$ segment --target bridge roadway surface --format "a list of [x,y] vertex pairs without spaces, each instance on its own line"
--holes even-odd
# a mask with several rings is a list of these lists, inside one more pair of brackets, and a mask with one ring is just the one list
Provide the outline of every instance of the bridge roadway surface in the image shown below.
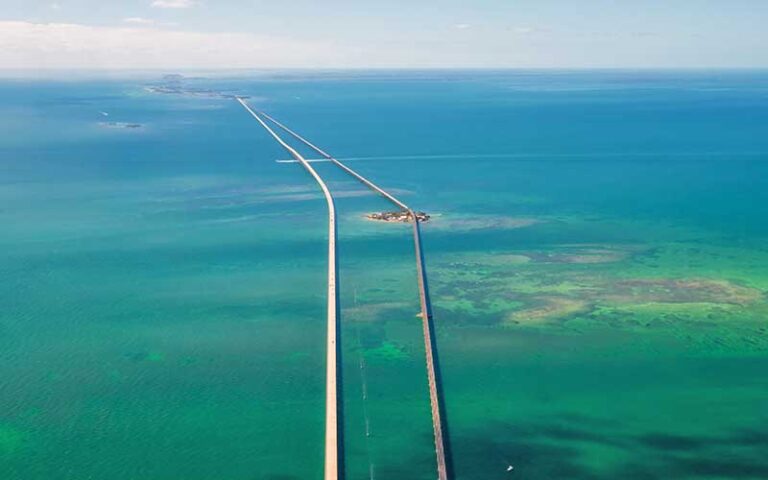
[[326,200],[328,209],[328,282],[327,305],[327,340],[325,446],[324,476],[325,480],[341,480],[340,471],[341,460],[339,455],[340,449],[341,433],[339,427],[338,374],[339,370],[338,361],[338,307],[339,303],[336,282],[337,274],[336,243],[337,233],[335,207],[332,195],[323,180],[305,159],[300,154],[281,139],[248,105],[243,99],[238,97],[237,101],[260,123],[275,140],[312,175],[322,190]]
[[419,221],[413,210],[401,201],[361,175],[267,114],[260,111],[259,114],[266,118],[283,130],[367,186],[387,199],[399,208],[405,210],[413,220],[412,224],[420,298],[422,322],[426,356],[426,360],[436,455],[438,480],[446,480],[453,477],[449,467],[450,456],[446,451],[444,435],[445,426],[444,422],[445,416],[444,404],[441,393],[442,391],[436,366],[437,360],[437,350],[431,304],[429,295],[425,263],[422,247]]

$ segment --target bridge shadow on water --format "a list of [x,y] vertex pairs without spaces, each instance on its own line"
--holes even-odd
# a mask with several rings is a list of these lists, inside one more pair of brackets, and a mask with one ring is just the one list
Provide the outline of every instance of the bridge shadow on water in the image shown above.
[[414,216],[414,239],[418,256],[417,260],[421,283],[424,306],[426,317],[423,319],[426,323],[429,334],[429,339],[434,373],[435,385],[438,401],[438,411],[441,425],[446,474],[448,480],[454,480],[453,450],[452,452],[448,418],[445,403],[445,392],[443,387],[442,372],[433,315],[429,290],[428,279],[421,236],[420,222]]
[[[342,348],[341,307],[340,301],[341,293],[340,284],[338,255],[334,256],[335,263],[333,267],[335,272],[336,284],[335,308],[336,312],[336,322],[335,326],[336,332],[336,370],[337,382],[336,386],[337,402],[337,419],[338,471],[338,479],[342,480],[346,478],[344,427],[345,423],[344,406],[344,392]],[[338,245],[338,236],[337,229],[334,229],[334,245]]]
[[454,480],[453,452],[451,446],[451,437],[449,427],[448,415],[445,406],[445,395],[443,387],[442,373],[436,339],[436,335],[433,321],[431,316],[428,321],[428,327],[430,330],[430,337],[432,345],[433,359],[435,374],[435,382],[438,395],[440,399],[439,406],[439,410],[443,435],[444,452],[446,465],[446,473],[449,480]]

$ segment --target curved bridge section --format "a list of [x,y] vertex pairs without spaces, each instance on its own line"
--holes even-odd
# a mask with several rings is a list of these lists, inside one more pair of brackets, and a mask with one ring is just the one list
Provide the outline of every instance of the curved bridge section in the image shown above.
[[324,476],[325,480],[341,480],[340,470],[341,461],[340,452],[341,432],[339,422],[339,401],[338,396],[339,390],[338,379],[339,368],[338,359],[339,355],[338,334],[339,327],[338,314],[338,306],[336,242],[337,234],[335,206],[332,195],[323,180],[306,160],[299,153],[280,138],[248,105],[243,99],[238,97],[237,100],[267,131],[279,144],[311,174],[322,190],[326,200],[328,209],[328,282],[327,305],[327,350],[326,373],[325,453],[325,459]]

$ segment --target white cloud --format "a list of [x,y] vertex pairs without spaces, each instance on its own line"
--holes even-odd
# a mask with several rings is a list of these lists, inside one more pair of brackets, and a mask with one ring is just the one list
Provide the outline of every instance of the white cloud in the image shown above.
[[137,68],[238,68],[261,67],[315,67],[338,63],[344,59],[344,51],[327,42],[297,40],[293,38],[280,38],[244,33],[213,33],[167,30],[151,25],[108,27],[61,23],[36,23],[21,21],[0,21],[0,68],[6,69],[109,68],[114,69]]
[[151,25],[155,24],[155,20],[139,17],[127,17],[122,20],[124,23],[136,25]]
[[462,30],[471,28],[471,24],[461,23],[459,24],[454,25],[454,28]]
[[152,7],[174,9],[180,9],[187,8],[191,7],[195,5],[195,0],[154,0],[151,5]]
[[141,17],[127,17],[122,19],[122,22],[126,24],[138,27],[147,27],[151,26],[160,27],[175,27],[179,25],[174,22],[160,22],[153,19]]
[[513,27],[513,31],[518,34],[525,35],[533,33],[534,33],[538,30],[536,28],[524,26]]
[[48,6],[53,10],[59,10],[63,7],[58,3],[54,2],[55,3],[52,3]]

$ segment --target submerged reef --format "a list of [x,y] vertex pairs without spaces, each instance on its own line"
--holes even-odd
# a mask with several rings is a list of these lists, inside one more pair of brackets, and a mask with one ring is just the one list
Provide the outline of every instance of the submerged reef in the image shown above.
[[[617,328],[653,327],[724,322],[731,322],[737,319],[755,320],[761,317],[760,312],[767,309],[763,277],[727,278],[715,263],[710,269],[702,260],[701,266],[692,262],[691,252],[687,251],[688,267],[682,268],[673,263],[680,246],[658,247],[631,245],[585,245],[555,245],[545,249],[445,255],[432,270],[438,280],[433,282],[433,301],[443,319],[463,325],[488,325],[554,327],[589,323]],[[707,259],[717,258],[717,251],[702,251],[696,254]]]
[[525,309],[511,312],[508,316],[505,323],[535,323],[547,321],[589,311],[591,306],[583,299],[573,298],[565,296],[551,296],[537,298],[537,305]]

